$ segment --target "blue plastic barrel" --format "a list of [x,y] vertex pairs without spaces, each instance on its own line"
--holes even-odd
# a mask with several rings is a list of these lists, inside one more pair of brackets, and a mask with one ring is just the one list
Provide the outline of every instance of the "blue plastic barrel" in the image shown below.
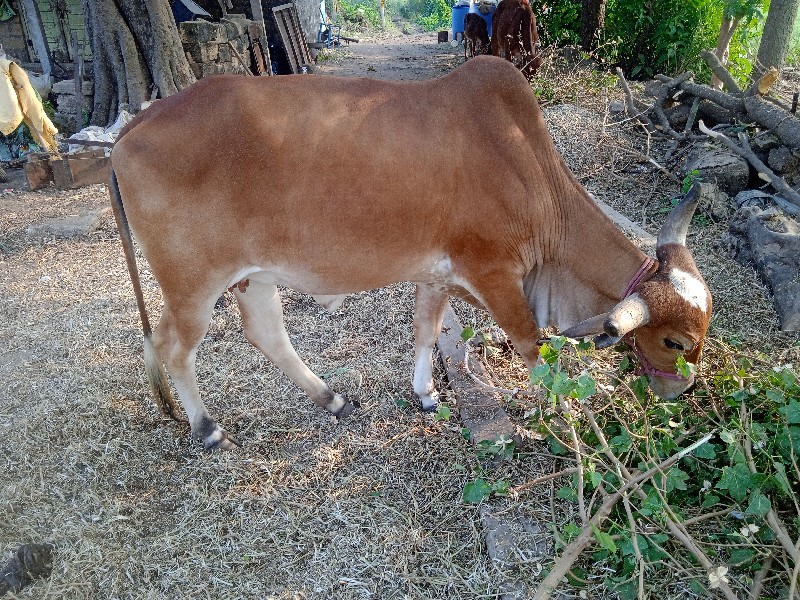
[[461,33],[463,38],[464,26],[464,18],[471,8],[467,5],[463,6],[454,6],[452,9],[452,25],[453,39],[457,40],[457,34]]
[[[490,12],[484,15],[478,8],[478,4],[474,3],[469,7],[468,12],[472,13],[477,14],[483,18],[487,24],[488,34],[491,38],[492,30],[492,16],[495,10],[495,5],[491,5]],[[463,30],[463,16],[462,18],[462,32]]]

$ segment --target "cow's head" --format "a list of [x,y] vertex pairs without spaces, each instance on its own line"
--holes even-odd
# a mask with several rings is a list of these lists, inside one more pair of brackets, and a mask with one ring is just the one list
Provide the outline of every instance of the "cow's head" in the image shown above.
[[638,285],[608,313],[592,318],[564,332],[568,337],[583,337],[604,331],[594,339],[597,347],[607,347],[623,340],[632,348],[639,358],[643,370],[649,377],[652,390],[660,397],[668,399],[674,398],[691,386],[694,377],[685,378],[676,372],[676,360],[682,354],[687,362],[696,364],[699,360],[705,335],[711,315],[712,299],[706,284],[685,244],[687,232],[699,198],[699,189],[696,185],[681,203],[671,212],[658,235],[656,254],[659,262],[657,270],[653,276]]

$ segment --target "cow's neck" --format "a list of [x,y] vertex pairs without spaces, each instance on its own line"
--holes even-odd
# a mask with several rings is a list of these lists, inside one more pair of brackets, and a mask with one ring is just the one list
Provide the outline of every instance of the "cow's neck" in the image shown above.
[[563,330],[593,316],[607,312],[618,302],[647,256],[629,240],[600,209],[577,182],[573,180],[574,192],[562,200],[569,205],[569,210],[565,211],[564,238],[559,257],[534,270],[524,285],[539,326],[554,325]]

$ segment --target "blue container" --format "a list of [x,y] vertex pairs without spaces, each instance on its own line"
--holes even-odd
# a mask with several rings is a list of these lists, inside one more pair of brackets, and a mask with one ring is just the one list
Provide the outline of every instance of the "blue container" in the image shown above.
[[452,25],[453,39],[457,41],[458,37],[457,34],[461,33],[461,37],[463,37],[464,29],[464,18],[471,8],[468,6],[454,6],[452,9]]
[[[477,14],[483,18],[487,24],[488,34],[491,38],[492,30],[492,17],[496,7],[492,5],[489,13],[484,14],[479,10],[477,4],[473,3],[469,8],[468,12],[471,13]],[[463,15],[462,17],[462,32],[463,30]]]

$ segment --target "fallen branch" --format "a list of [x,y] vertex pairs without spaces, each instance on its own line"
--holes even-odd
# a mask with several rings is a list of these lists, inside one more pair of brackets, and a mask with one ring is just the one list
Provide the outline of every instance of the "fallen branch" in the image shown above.
[[769,183],[778,191],[785,196],[785,199],[800,208],[800,195],[787,184],[785,180],[778,176],[757,157],[750,147],[746,134],[740,134],[739,138],[742,143],[741,147],[725,135],[707,128],[701,119],[697,124],[701,131],[710,137],[722,143],[736,154],[744,158],[757,169],[760,178]]
[[658,132],[652,121],[645,115],[643,111],[637,110],[632,93],[621,68],[617,66],[616,71],[619,78],[620,84],[625,94],[627,112],[630,117],[635,118],[643,125],[645,126],[649,134],[652,134]]
[[673,89],[693,77],[693,73],[688,71],[670,80],[663,85],[657,96],[653,106],[653,110],[658,118],[662,130],[676,140],[684,140],[685,136],[675,131],[670,124],[663,110],[663,105]]
[[[718,105],[735,113],[740,113],[744,112],[744,107],[742,99],[704,85],[686,81],[676,87],[690,95],[706,99],[711,101]],[[654,78],[664,83],[669,83],[673,79],[665,75],[657,74]]]
[[[766,515],[766,520],[778,540],[794,564],[794,569],[791,575],[789,598],[794,598],[797,587],[798,573],[800,573],[800,537],[795,543],[791,538],[785,526],[773,508],[770,508]],[[750,470],[753,475],[757,474],[757,468],[753,457],[752,448],[752,443],[750,437],[746,435],[743,444],[747,464]],[[742,423],[749,423],[747,409],[743,403],[741,409]]]
[[741,94],[742,91],[727,69],[722,64],[716,54],[715,54],[709,50],[704,50],[700,52],[700,57],[704,59],[711,69],[714,75],[722,82],[724,86],[730,93],[737,94]]
[[[563,578],[591,540],[594,534],[594,529],[599,527],[610,514],[614,506],[625,495],[628,490],[635,489],[639,492],[644,493],[638,485],[669,468],[681,459],[709,440],[714,435],[711,433],[652,468],[630,479],[612,494],[608,495],[599,509],[582,529],[580,533],[565,549],[547,576],[539,586],[533,596],[533,600],[546,600],[550,598]],[[688,547],[694,547],[696,551],[695,555],[704,567],[709,571],[713,566],[710,561],[682,532],[678,539]],[[737,600],[735,594],[723,581],[720,586],[720,590],[731,600]],[[701,560],[701,556],[706,560]]]
[[749,118],[763,127],[772,131],[788,146],[795,148],[800,147],[800,120],[790,113],[778,107],[767,102],[759,96],[744,97],[743,104]]
[[509,494],[511,495],[518,496],[520,492],[525,491],[537,485],[560,477],[575,474],[579,469],[579,467],[572,467],[563,470],[539,477],[509,489]]
[[680,184],[681,180],[651,157],[645,154],[635,150],[617,146],[618,149],[624,152],[638,157],[648,162],[674,182]]

